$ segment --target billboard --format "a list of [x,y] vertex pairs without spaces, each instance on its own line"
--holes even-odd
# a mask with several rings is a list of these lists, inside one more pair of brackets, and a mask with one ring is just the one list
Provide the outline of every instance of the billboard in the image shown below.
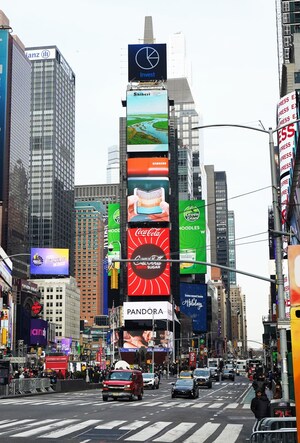
[[128,45],[128,82],[142,82],[162,80],[167,80],[167,67],[166,44],[137,44],[133,45]]
[[160,261],[161,259],[165,260],[170,258],[170,230],[167,228],[136,228],[134,229],[128,229],[127,240],[128,254],[127,252],[128,259],[136,259],[137,261],[128,263],[128,296],[170,296],[170,263]]
[[69,276],[69,249],[55,248],[31,248],[30,268],[30,272],[31,276],[38,275]]
[[130,152],[168,152],[168,98],[166,89],[156,90],[141,90],[127,91],[127,151]]
[[[0,170],[3,171],[4,165],[4,157],[6,137],[6,131],[7,109],[7,99],[8,77],[8,47],[9,31],[4,29],[0,29]],[[3,180],[0,180],[0,200],[4,200],[3,191]]]
[[124,320],[159,320],[173,320],[173,315],[172,304],[164,301],[148,302],[142,301],[144,302],[124,302],[123,307],[123,316]]
[[169,162],[168,158],[164,157],[154,157],[144,158],[146,157],[138,158],[128,158],[127,163],[127,177],[136,176],[158,176],[167,177],[169,174]]
[[169,179],[166,177],[135,177],[133,178],[128,178],[128,195],[127,199],[128,217],[128,222],[169,222]]
[[[111,258],[120,258],[121,254],[120,247],[121,247],[120,240],[120,204],[118,203],[108,204],[108,245],[113,245],[113,250],[111,251],[108,250],[108,254],[109,264],[111,263]],[[114,265],[119,268],[119,262]]]
[[48,322],[44,320],[40,319],[31,319],[30,326],[30,344],[33,345],[37,345],[46,346],[47,344],[47,328]]
[[277,132],[278,136],[279,160],[280,170],[280,187],[281,201],[282,221],[282,225],[285,226],[286,214],[289,201],[290,185],[293,175],[294,159],[299,135],[298,132],[298,125],[292,122],[298,119],[298,111],[297,113],[298,100],[296,91],[294,91],[281,98],[277,106],[277,127],[284,127]]
[[155,330],[153,335],[153,330],[124,330],[123,333],[123,346],[120,350],[123,352],[130,349],[135,349],[143,347],[149,348],[148,351],[152,350],[153,347],[158,349],[161,348],[167,350],[172,349],[173,339],[173,332],[166,330]]
[[[206,232],[205,209],[205,204],[204,200],[181,200],[179,203],[179,232],[180,254],[180,260],[201,261],[206,262]],[[184,262],[180,262],[180,274],[206,274],[206,265]]]
[[200,284],[180,283],[180,311],[182,312],[192,319],[193,323],[193,331],[206,332],[207,328],[207,284]]

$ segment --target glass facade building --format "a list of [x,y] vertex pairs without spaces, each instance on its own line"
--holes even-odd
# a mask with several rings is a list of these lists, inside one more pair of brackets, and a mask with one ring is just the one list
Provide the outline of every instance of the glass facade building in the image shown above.
[[29,195],[28,190],[29,168],[30,136],[30,101],[31,79],[31,66],[25,54],[23,45],[17,36],[12,36],[8,25],[0,21],[3,27],[0,31],[0,55],[1,61],[0,84],[0,113],[1,117],[0,126],[0,181],[1,245],[9,256],[19,254],[13,258],[13,277],[26,278],[27,274],[28,234],[28,211]]
[[45,47],[41,48],[27,48],[26,53],[32,64],[31,120],[30,190],[30,200],[29,238],[31,247],[45,247],[66,248],[70,249],[70,272],[73,272],[74,205],[74,167],[75,145],[75,75],[59,51],[56,47]]

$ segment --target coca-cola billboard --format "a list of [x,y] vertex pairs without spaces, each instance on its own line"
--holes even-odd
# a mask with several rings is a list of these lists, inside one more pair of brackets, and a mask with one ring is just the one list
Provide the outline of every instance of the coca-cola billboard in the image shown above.
[[137,228],[128,230],[128,258],[136,260],[128,263],[128,296],[150,296],[154,295],[161,296],[170,296],[170,263],[162,261],[170,258],[170,230],[167,228]]

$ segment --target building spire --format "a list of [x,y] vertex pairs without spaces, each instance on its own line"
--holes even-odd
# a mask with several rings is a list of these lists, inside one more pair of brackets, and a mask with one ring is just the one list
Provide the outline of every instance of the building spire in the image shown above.
[[147,16],[145,17],[144,36],[144,43],[154,43],[153,31],[152,16]]

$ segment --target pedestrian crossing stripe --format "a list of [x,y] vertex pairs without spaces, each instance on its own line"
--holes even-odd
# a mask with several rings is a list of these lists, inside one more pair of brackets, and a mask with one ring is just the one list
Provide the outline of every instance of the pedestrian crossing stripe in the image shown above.
[[[58,439],[79,432],[82,437],[84,429],[91,430],[97,439],[97,431],[100,432],[99,438],[101,438],[101,431],[114,430],[124,431],[127,435],[129,431],[135,431],[133,435],[128,436],[124,441],[130,441],[143,442],[148,441],[170,443],[183,438],[187,433],[194,432],[187,437],[182,443],[204,443],[213,436],[215,443],[236,443],[243,428],[243,424],[225,424],[208,422],[199,427],[198,422],[183,422],[176,424],[171,421],[159,421],[150,423],[148,420],[138,420],[130,422],[125,420],[104,421],[100,419],[94,419],[80,421],[79,419],[45,419],[42,424],[39,420],[31,419],[23,419],[19,421],[14,420],[0,420],[0,436],[5,435],[5,438],[12,438],[23,437],[41,439]],[[20,431],[20,425],[22,425],[22,431]]]

